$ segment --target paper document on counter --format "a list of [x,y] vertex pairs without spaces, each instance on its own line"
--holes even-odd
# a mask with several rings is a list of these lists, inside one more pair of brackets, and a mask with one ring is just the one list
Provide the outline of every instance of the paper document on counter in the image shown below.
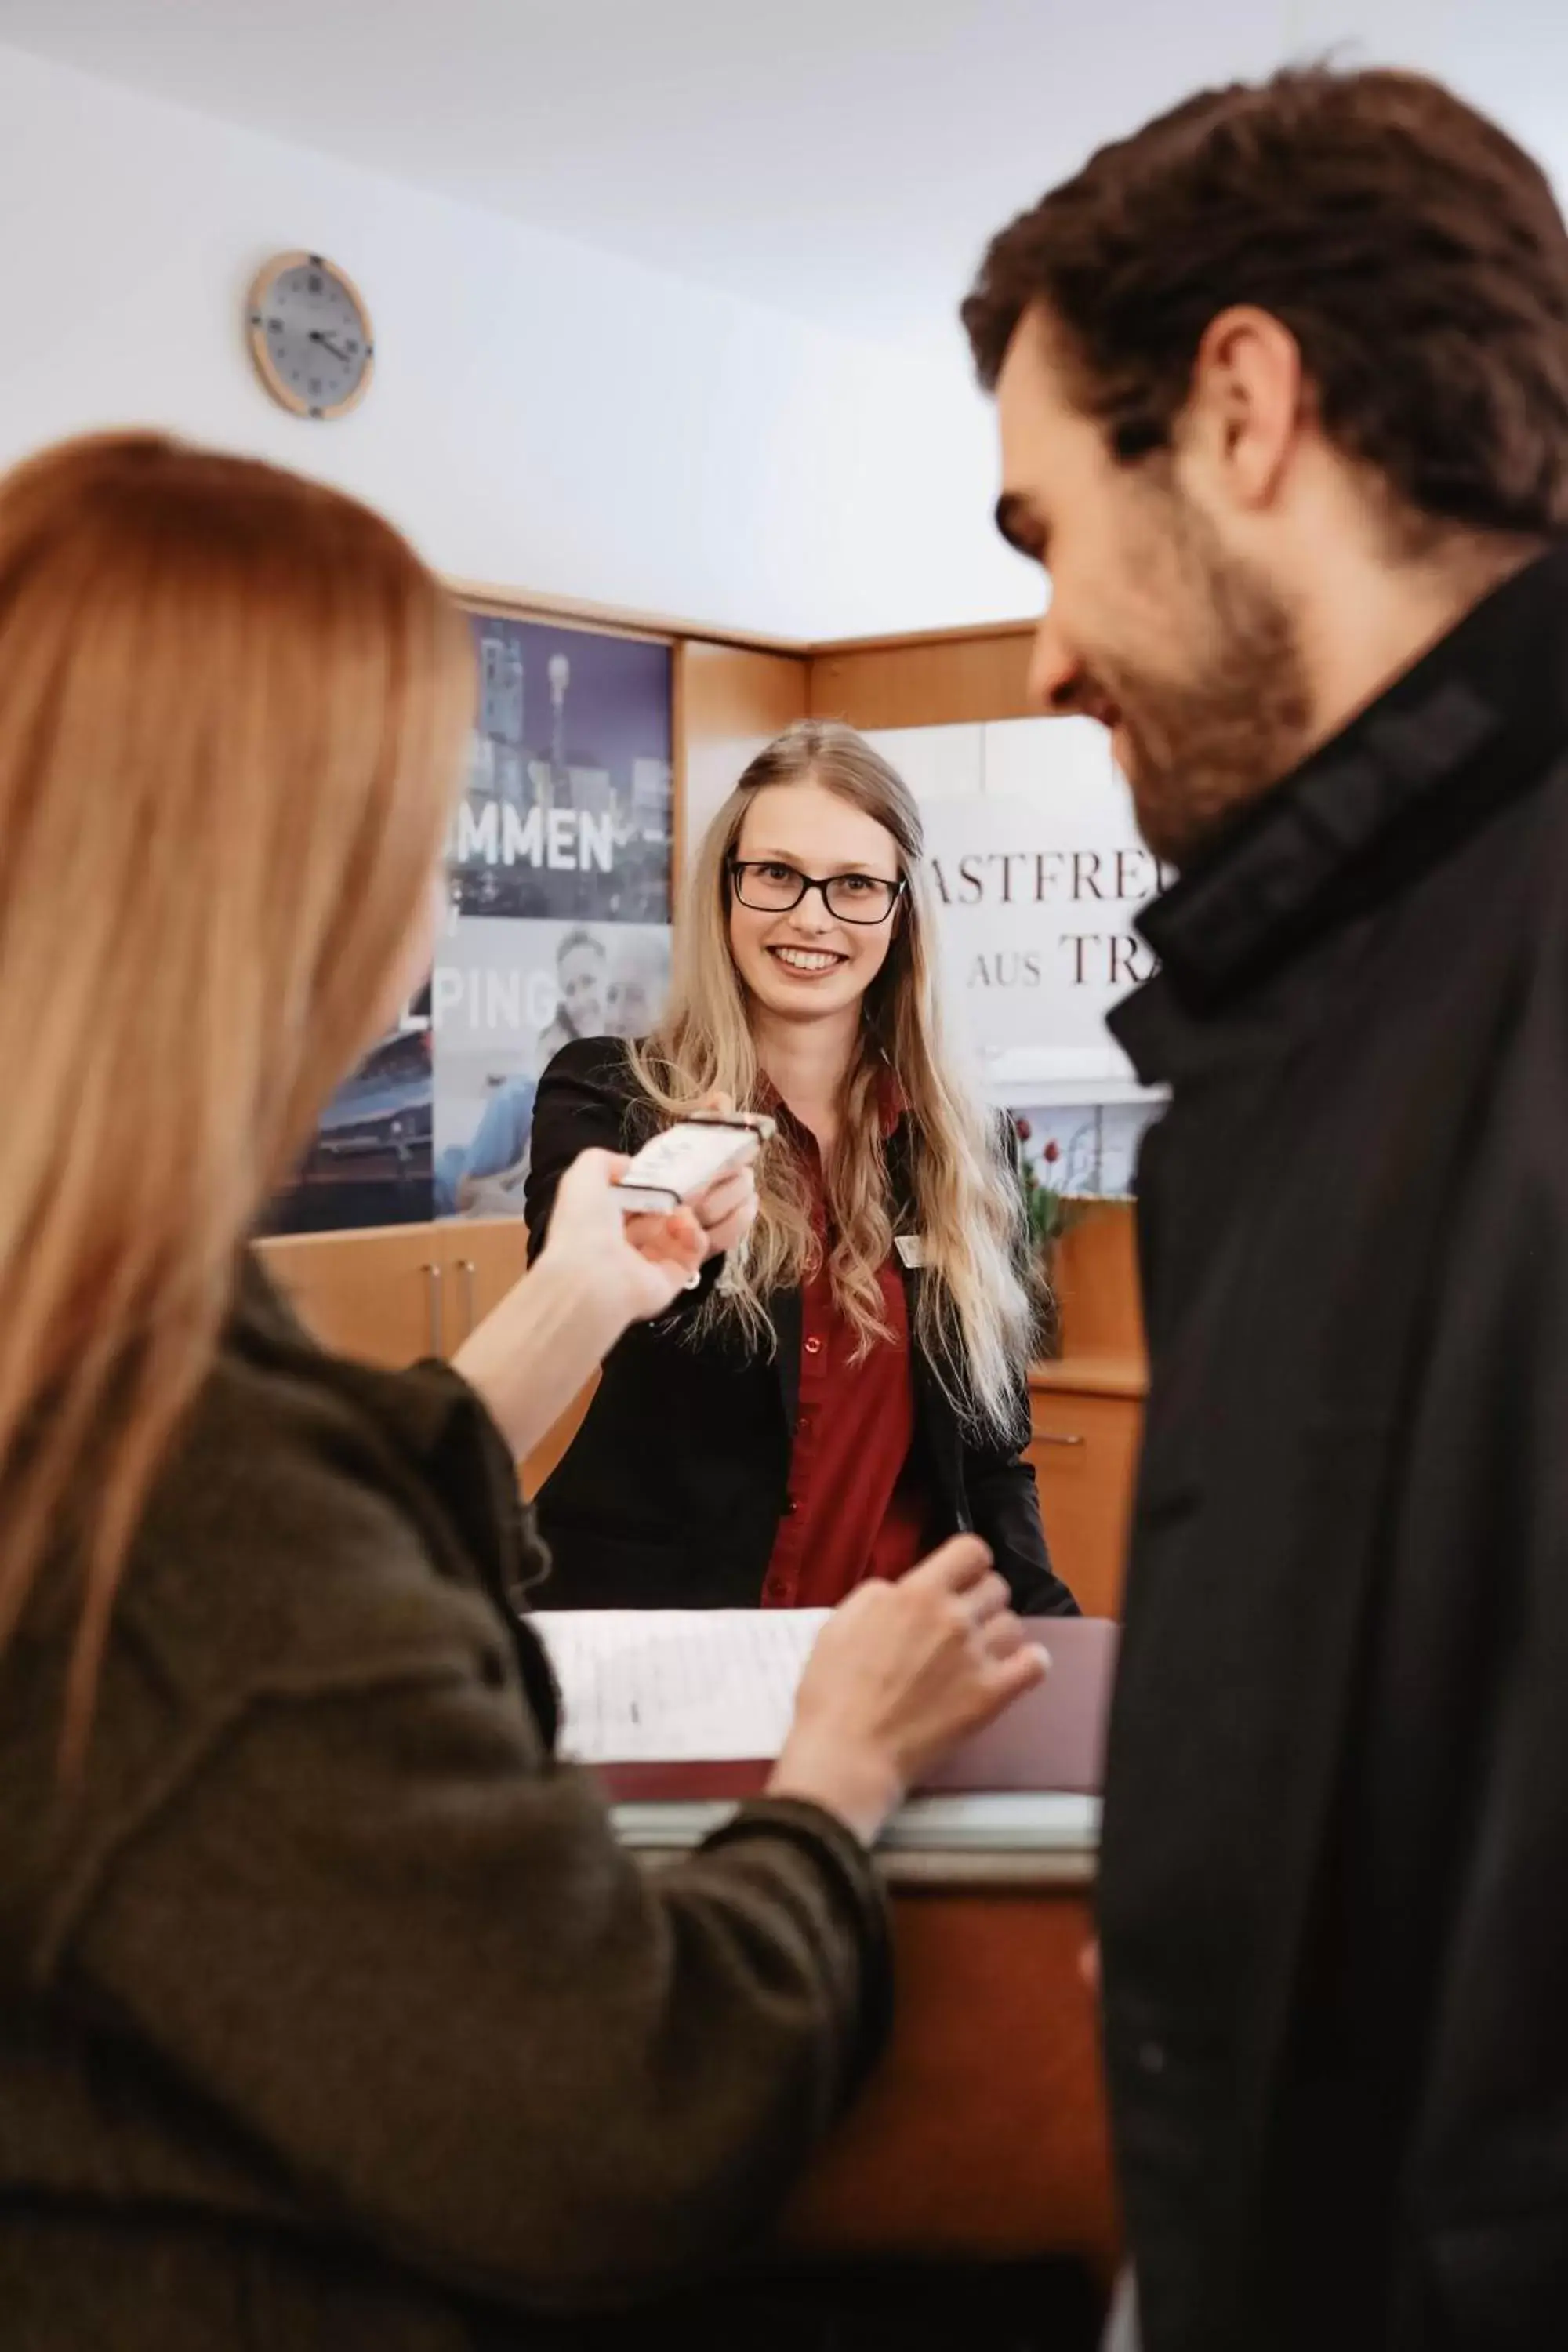
[[587,1764],[773,1759],[785,1742],[801,1674],[828,1611],[669,1611],[538,1612],[529,1620],[545,1645],[563,1694],[562,1754]]

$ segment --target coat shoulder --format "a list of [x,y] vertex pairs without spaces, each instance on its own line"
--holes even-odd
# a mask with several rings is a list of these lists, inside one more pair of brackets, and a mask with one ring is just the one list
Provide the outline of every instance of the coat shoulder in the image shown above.
[[98,1683],[86,1773],[67,1822],[48,1801],[75,1618],[44,1595],[0,1664],[0,1693],[8,1723],[6,1785],[0,1796],[0,1841],[14,1900],[39,1934],[62,1918],[143,1819],[257,1711],[329,1693],[344,1701],[389,1687],[510,1682],[515,1676],[510,1630],[487,1595],[420,1450],[451,1451],[462,1399],[458,1382],[443,1424],[417,1374],[397,1376],[416,1393],[403,1419],[375,1415],[321,1374],[225,1348],[151,1494],[124,1566]]
[[[450,1507],[437,1466],[449,1457],[471,1484],[488,1465],[466,1440],[465,1421],[482,1417],[468,1391],[444,1372],[384,1375],[384,1409],[354,1391],[353,1366],[337,1381],[335,1363],[258,1361],[229,1348],[216,1363],[180,1445],[153,1492],[121,1593],[126,1624],[189,1708],[226,1707],[249,1688],[393,1671],[440,1656],[476,1664],[505,1643],[465,1539],[472,1532]],[[478,1521],[489,1499],[467,1515]]]

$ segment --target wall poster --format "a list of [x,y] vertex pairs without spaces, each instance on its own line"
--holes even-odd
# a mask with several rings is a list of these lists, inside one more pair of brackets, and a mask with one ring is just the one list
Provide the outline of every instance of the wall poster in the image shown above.
[[1134,929],[1138,915],[1170,879],[1138,835],[1130,797],[1102,728],[1085,719],[1033,719],[883,730],[870,737],[906,780],[920,803],[942,940],[947,999],[993,1098],[1023,1118],[1043,1179],[1075,1194],[1120,1195],[1131,1191],[1139,1139],[1161,1105],[1158,1091],[1143,1087],[1104,1025],[1108,1012],[1154,971],[1154,957]]
[[521,1213],[537,1080],[552,1054],[573,1036],[641,1034],[661,1013],[668,982],[672,863],[672,656],[668,645],[475,611],[478,705],[467,773],[448,838],[449,904],[428,987],[331,1100],[296,1183],[268,1220],[269,1231],[296,1232],[412,1222],[434,1215]]

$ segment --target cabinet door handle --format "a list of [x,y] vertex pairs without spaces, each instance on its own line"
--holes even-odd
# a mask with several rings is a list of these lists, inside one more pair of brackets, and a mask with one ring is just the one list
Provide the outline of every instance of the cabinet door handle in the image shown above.
[[443,1269],[439,1263],[426,1262],[421,1269],[426,1278],[427,1302],[429,1352],[432,1357],[438,1358],[444,1354],[444,1338],[442,1299]]
[[1069,1433],[1042,1429],[1034,1433],[1035,1441],[1047,1444],[1069,1448],[1083,1447],[1086,1444],[1086,1437],[1080,1433]]
[[476,1314],[475,1281],[477,1269],[474,1261],[464,1259],[458,1262],[458,1270],[464,1278],[464,1338],[470,1336],[475,1327]]

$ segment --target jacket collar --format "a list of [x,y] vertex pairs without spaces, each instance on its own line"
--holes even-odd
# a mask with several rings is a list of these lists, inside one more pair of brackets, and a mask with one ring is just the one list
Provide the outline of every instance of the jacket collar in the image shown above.
[[1364,910],[1473,832],[1502,801],[1533,783],[1568,735],[1568,548],[1553,548],[1493,591],[1368,708],[1246,814],[1205,857],[1145,911],[1137,927],[1161,960],[1162,971],[1111,1014],[1110,1028],[1147,1078],[1162,1075],[1156,1066],[1169,996],[1199,1012],[1237,992],[1352,913]]

